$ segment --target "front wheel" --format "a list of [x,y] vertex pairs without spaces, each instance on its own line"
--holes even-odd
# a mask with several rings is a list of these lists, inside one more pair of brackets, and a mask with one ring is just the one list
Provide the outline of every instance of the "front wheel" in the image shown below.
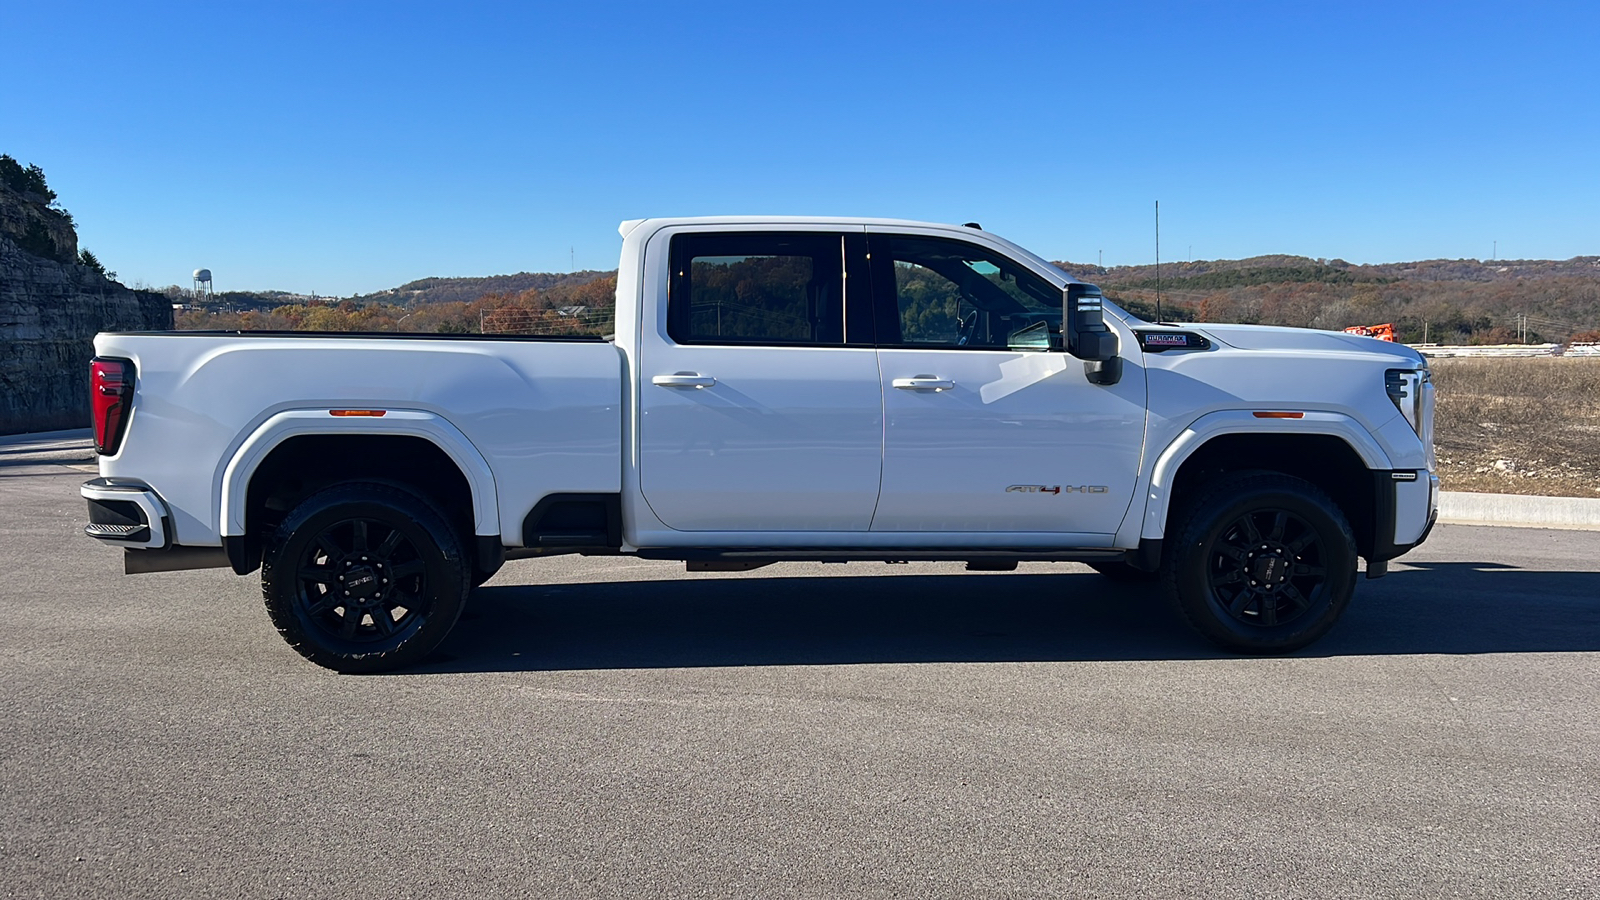
[[415,664],[437,647],[459,618],[468,589],[471,569],[456,533],[442,514],[423,499],[384,484],[348,484],[328,488],[302,501],[267,538],[262,569],[263,600],[274,625],[293,648],[316,664],[346,673],[375,672]]
[[1302,479],[1271,472],[1246,472],[1223,477],[1209,485],[1179,518],[1174,534],[1178,537],[1165,556],[1162,577],[1174,602],[1190,624],[1219,647],[1235,652],[1265,654],[1289,652],[1308,645],[1330,630],[1351,600],[1356,577],[1356,550],[1351,530],[1342,512],[1324,492]]

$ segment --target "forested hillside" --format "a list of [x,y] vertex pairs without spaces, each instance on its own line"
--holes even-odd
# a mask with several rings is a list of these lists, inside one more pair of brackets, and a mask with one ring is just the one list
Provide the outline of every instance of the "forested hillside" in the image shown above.
[[[1248,259],[1167,263],[1161,266],[1160,290],[1164,315],[1168,320],[1234,322],[1334,329],[1393,321],[1403,342],[1492,343],[1600,338],[1600,257],[1580,257],[1563,261],[1529,260],[1442,260],[1370,265],[1287,256],[1268,256]],[[1060,267],[1083,279],[1100,285],[1112,299],[1146,316],[1152,316],[1157,286],[1155,265],[1106,268],[1062,261]]]
[[529,291],[540,292],[578,287],[614,272],[586,270],[572,273],[522,273],[481,277],[427,278],[409,282],[396,288],[353,298],[358,302],[417,304],[461,302],[470,303],[490,294],[517,295]]
[[196,307],[177,314],[178,328],[212,330],[385,331],[456,334],[485,333],[562,334],[605,334],[612,329],[616,280],[615,273],[580,273],[595,276],[586,280],[564,275],[549,275],[549,287],[525,289],[514,293],[492,292],[479,294],[469,301],[402,302],[381,300],[382,294],[343,300],[332,298],[246,308],[229,308],[222,297],[212,307]]

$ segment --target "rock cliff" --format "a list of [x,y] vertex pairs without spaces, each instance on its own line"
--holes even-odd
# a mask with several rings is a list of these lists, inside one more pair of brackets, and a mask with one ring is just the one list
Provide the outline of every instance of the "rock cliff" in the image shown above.
[[172,328],[171,302],[161,294],[128,289],[91,268],[77,264],[77,238],[67,217],[24,195],[0,186],[0,434],[86,427],[90,424],[88,369],[93,354],[92,339],[97,332],[112,330],[163,330]]

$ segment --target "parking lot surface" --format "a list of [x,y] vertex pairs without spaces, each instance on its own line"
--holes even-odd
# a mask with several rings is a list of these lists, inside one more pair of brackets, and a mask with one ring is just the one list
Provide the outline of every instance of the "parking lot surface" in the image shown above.
[[1445,526],[1381,580],[1360,583],[1352,608],[1329,637],[1291,658],[1234,658],[1215,653],[1177,621],[1154,589],[1115,584],[1078,565],[1025,564],[1017,573],[965,573],[958,564],[781,565],[737,575],[685,574],[680,564],[576,557],[511,563],[477,594],[459,628],[423,667],[396,675],[343,677],[305,663],[269,627],[256,580],[217,570],[124,577],[118,553],[81,535],[87,452],[73,443],[0,446],[0,882],[7,897],[482,897],[1592,897],[1600,894],[1600,532]]

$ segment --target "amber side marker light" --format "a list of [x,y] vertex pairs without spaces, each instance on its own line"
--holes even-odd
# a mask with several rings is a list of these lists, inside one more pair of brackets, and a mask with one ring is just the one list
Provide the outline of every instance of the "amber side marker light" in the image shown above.
[[342,417],[381,417],[386,415],[387,410],[366,410],[344,409],[335,409],[329,411],[331,416]]
[[1304,417],[1304,412],[1276,411],[1257,411],[1252,413],[1254,417],[1264,419],[1300,419]]

